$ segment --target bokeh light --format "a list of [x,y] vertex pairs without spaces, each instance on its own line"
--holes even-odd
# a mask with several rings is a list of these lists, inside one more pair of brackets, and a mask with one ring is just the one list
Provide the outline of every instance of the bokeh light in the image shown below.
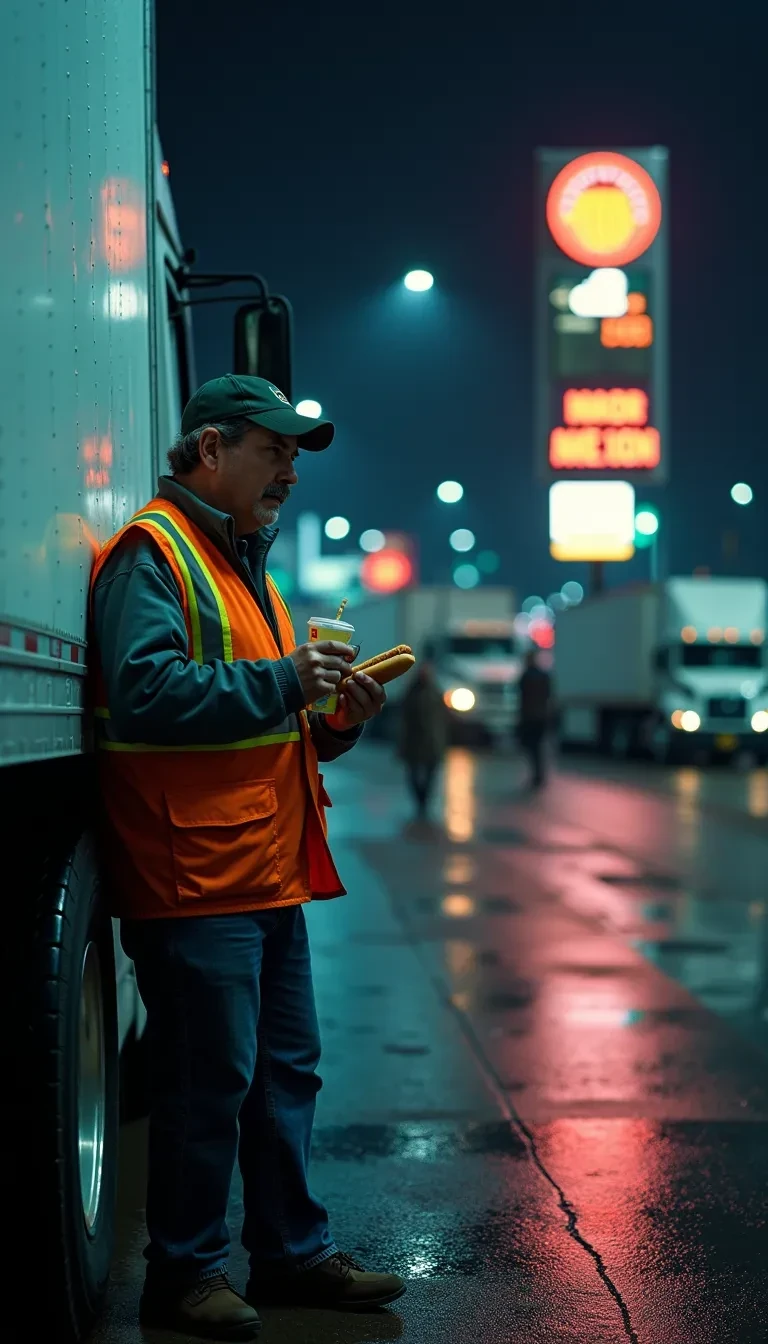
[[477,586],[480,581],[480,574],[476,566],[472,564],[463,564],[458,566],[454,569],[453,576],[454,582],[458,588],[469,590]]
[[475,546],[475,537],[471,530],[464,528],[460,528],[452,532],[449,539],[449,542],[452,549],[459,552],[468,552]]
[[747,484],[743,482],[737,482],[731,489],[731,497],[735,503],[745,506],[751,503],[754,497],[754,493],[751,487]]
[[322,407],[320,403],[315,400],[310,399],[306,399],[297,403],[295,408],[298,414],[315,419],[319,419],[322,414]]
[[578,605],[584,599],[584,590],[582,585],[576,581],[569,581],[564,583],[561,589],[561,594],[569,605]]
[[369,553],[375,553],[383,549],[386,543],[386,539],[384,533],[378,529],[367,529],[360,535],[359,542],[360,548]]
[[405,288],[412,292],[425,292],[431,289],[434,283],[434,278],[430,272],[422,269],[416,269],[407,273],[403,281]]
[[332,540],[342,540],[350,533],[350,525],[349,520],[341,516],[335,516],[330,518],[326,521],[324,530],[327,537]]
[[437,497],[441,502],[449,504],[457,503],[463,498],[464,492],[463,486],[458,482],[449,480],[441,483],[437,488]]

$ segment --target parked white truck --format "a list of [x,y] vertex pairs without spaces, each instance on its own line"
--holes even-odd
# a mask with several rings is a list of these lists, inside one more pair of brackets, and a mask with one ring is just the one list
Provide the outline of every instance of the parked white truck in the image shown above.
[[[501,740],[512,728],[516,712],[517,683],[523,666],[518,639],[514,632],[515,596],[511,587],[491,586],[466,591],[450,586],[423,586],[380,597],[369,596],[351,601],[345,615],[355,626],[355,641],[360,643],[360,660],[397,644],[408,643],[419,659],[430,658],[454,722],[455,735],[461,740]],[[292,611],[297,627],[313,616],[328,613],[322,601],[292,603]],[[394,710],[409,684],[406,677],[388,686],[388,701]],[[389,712],[378,725],[384,730],[394,727],[397,714]]]
[[0,512],[0,782],[3,822],[6,1065],[4,1115],[10,1141],[4,1162],[19,1261],[33,1276],[35,1325],[65,1344],[84,1338],[104,1295],[112,1253],[116,1179],[119,1049],[140,1039],[145,1019],[131,967],[104,912],[92,826],[97,796],[86,711],[87,593],[92,558],[101,543],[150,497],[194,380],[188,305],[198,286],[252,280],[253,301],[239,308],[235,323],[237,368],[269,377],[288,391],[289,312],[283,300],[268,297],[260,277],[195,276],[181,246],[154,118],[152,16],[150,0],[37,0],[7,9],[0,52],[0,171],[4,200],[0,254],[4,386],[0,409],[2,506]]
[[615,756],[653,753],[658,759],[684,759],[694,755],[735,753],[744,749],[764,761],[768,755],[768,645],[766,641],[768,587],[762,578],[677,578],[655,585],[605,592],[560,615],[557,625],[555,673],[562,745],[595,748]]

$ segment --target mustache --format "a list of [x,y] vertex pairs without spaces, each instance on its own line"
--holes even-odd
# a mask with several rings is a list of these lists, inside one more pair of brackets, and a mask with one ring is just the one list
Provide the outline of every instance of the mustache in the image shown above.
[[275,484],[267,487],[263,493],[262,498],[273,498],[282,503],[286,501],[290,495],[290,487]]

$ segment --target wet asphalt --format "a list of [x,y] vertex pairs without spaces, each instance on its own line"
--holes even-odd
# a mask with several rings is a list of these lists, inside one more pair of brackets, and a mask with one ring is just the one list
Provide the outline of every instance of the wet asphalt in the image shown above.
[[[309,911],[325,1059],[314,1154],[314,1186],[331,1208],[336,1241],[369,1266],[394,1270],[409,1279],[409,1294],[389,1310],[355,1317],[334,1312],[264,1311],[263,1344],[358,1344],[399,1338],[412,1344],[626,1344],[755,1344],[768,1338],[768,773],[639,769],[567,762],[542,794],[526,794],[516,761],[456,751],[449,758],[432,825],[413,825],[397,766],[385,748],[367,747],[328,771],[334,850],[350,895]],[[142,1277],[145,1124],[138,1121],[123,1128],[118,1252],[107,1310],[93,1344],[180,1341],[182,1336],[140,1331],[135,1318]],[[230,1264],[235,1282],[245,1282],[246,1263],[237,1244]],[[230,1212],[235,1241],[242,1208],[236,1183]]]

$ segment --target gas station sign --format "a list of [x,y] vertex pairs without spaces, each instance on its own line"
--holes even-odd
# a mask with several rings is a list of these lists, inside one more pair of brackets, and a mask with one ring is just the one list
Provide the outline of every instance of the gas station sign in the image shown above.
[[665,223],[662,206],[666,183],[666,150],[656,148],[630,152],[541,150],[538,155],[536,319],[536,458],[543,480],[616,478],[659,483],[665,479],[667,446],[667,287]]

